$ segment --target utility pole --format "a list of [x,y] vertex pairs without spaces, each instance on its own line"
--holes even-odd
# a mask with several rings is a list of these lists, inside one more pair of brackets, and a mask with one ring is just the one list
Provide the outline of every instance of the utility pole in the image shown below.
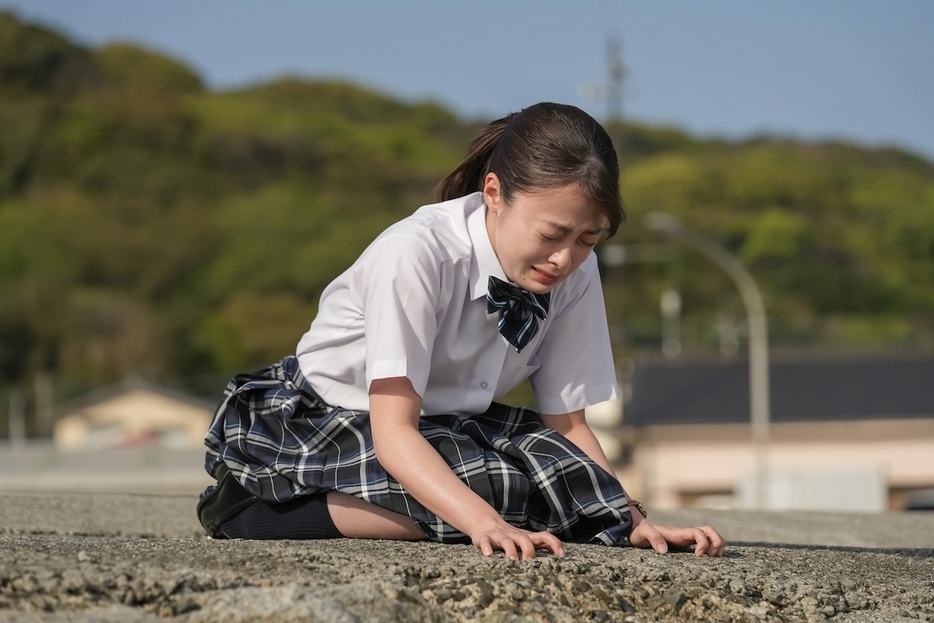
[[623,95],[623,83],[625,72],[624,64],[622,58],[622,46],[620,40],[615,34],[610,34],[607,40],[607,67],[608,71],[606,89],[607,120],[620,163],[622,164],[624,138],[622,101]]
[[746,311],[749,333],[749,371],[750,415],[754,460],[754,505],[757,510],[768,509],[770,422],[769,363],[767,317],[761,293],[754,279],[739,259],[716,241],[686,228],[676,217],[660,212],[650,212],[645,216],[644,225],[650,230],[661,232],[705,255],[720,267],[731,279],[737,287]]
[[9,395],[9,414],[8,418],[9,448],[16,450],[21,448],[25,445],[26,435],[26,419],[25,415],[26,409],[25,398],[20,390],[14,389]]
[[[607,35],[606,46],[607,78],[602,88],[595,88],[594,92],[604,96],[607,109],[605,128],[613,143],[620,169],[622,174],[624,134],[622,116],[622,98],[624,71],[621,45],[618,37],[613,33]],[[618,324],[611,321],[609,325],[614,355],[618,359],[624,349],[625,342],[623,317],[622,288],[616,285],[608,291],[608,309],[618,306],[620,320]],[[618,242],[606,242],[601,244],[600,258],[606,268],[621,274],[625,263],[631,260],[622,244]],[[623,415],[620,411],[620,422]]]

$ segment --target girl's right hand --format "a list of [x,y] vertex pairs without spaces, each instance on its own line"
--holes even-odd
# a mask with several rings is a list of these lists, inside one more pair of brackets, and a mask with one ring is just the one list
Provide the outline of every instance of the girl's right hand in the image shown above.
[[511,526],[498,513],[494,508],[456,476],[439,453],[418,430],[421,399],[405,376],[373,380],[370,386],[370,418],[375,452],[380,463],[412,496],[440,518],[470,537],[475,547],[488,556],[496,550],[502,550],[508,559],[533,559],[538,549],[546,550],[557,556],[564,556],[564,546],[558,538],[548,532],[532,532]]
[[497,520],[487,522],[468,533],[474,546],[479,549],[484,556],[490,556],[495,551],[499,550],[503,551],[507,559],[516,560],[528,560],[535,557],[537,550],[546,550],[558,557],[563,557],[565,553],[562,541],[549,532],[533,532],[514,527],[497,516]]

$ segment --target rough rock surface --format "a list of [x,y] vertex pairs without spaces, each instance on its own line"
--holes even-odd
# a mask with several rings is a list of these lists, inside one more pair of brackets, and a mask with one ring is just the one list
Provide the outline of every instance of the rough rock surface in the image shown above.
[[723,559],[695,558],[689,551],[661,556],[646,551],[571,544],[563,560],[545,555],[528,562],[506,561],[501,555],[485,558],[471,547],[375,541],[261,542],[212,540],[204,537],[194,518],[193,496],[137,496],[117,494],[0,494],[0,621],[76,622],[239,621],[392,622],[486,622],[801,621],[934,621],[934,513],[867,515],[697,512],[657,513],[661,520],[677,524],[712,523],[732,542]]

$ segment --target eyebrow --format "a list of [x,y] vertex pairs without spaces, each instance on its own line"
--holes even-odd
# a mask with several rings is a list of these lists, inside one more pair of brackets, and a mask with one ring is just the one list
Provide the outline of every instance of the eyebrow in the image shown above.
[[[551,221],[545,221],[546,225],[553,227],[565,233],[568,233],[572,231],[572,228],[566,225]],[[601,227],[582,232],[583,234],[594,235],[602,234],[605,228]]]

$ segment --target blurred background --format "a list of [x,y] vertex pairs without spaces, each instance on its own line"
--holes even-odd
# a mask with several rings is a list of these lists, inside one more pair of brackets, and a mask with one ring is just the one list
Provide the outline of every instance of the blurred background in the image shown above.
[[[620,151],[628,222],[616,237],[599,245],[610,327],[624,399],[588,413],[627,488],[649,506],[877,511],[934,506],[934,126],[931,122],[934,5],[923,0],[792,2],[522,2],[262,3],[243,0],[137,1],[0,0],[0,490],[195,492],[207,483],[200,447],[214,404],[230,376],[289,355],[314,315],[321,290],[385,227],[432,199],[434,185],[458,162],[473,134],[487,121],[544,99],[578,105],[605,123]],[[523,387],[508,400],[529,402]]]

